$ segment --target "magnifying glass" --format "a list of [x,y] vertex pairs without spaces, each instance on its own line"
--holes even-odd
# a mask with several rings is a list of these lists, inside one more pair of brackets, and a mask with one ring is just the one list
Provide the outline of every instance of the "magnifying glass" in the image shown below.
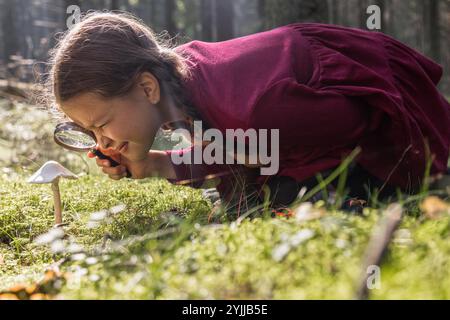
[[[81,152],[85,152],[89,151],[95,155],[99,158],[103,160],[108,160],[113,168],[121,164],[110,157],[104,154],[96,148],[97,144],[97,141],[93,132],[85,129],[73,122],[64,122],[58,124],[55,129],[54,134],[54,141],[59,145],[69,150]],[[130,178],[131,177],[131,173],[127,169],[127,177]]]

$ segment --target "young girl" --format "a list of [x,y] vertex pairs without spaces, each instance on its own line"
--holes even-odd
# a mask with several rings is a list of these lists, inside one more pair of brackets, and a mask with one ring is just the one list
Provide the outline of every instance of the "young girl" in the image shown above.
[[[317,184],[316,174],[329,175],[356,147],[361,148],[347,178],[350,197],[367,198],[371,187],[379,188],[381,197],[392,195],[397,187],[409,193],[419,188],[424,177],[428,158],[432,157],[430,172],[435,175],[446,171],[449,154],[450,128],[450,106],[436,87],[442,75],[442,68],[421,54],[382,33],[322,24],[295,24],[223,42],[210,43],[194,41],[173,48],[163,45],[148,27],[128,14],[94,13],[88,15],[62,38],[53,52],[49,82],[54,103],[73,121],[95,133],[100,147],[120,153],[120,166],[112,167],[108,161],[96,160],[104,173],[117,180],[125,177],[127,169],[135,180],[156,175],[172,182],[199,188],[214,178],[223,201],[237,200],[236,205],[246,205],[249,198],[260,201],[268,189],[273,206],[286,206],[294,201],[302,187],[311,188]],[[173,154],[192,157],[193,147],[176,151],[156,151],[150,149],[159,128],[191,128],[195,120],[202,120],[203,129],[214,128],[223,133],[228,129],[279,129],[279,171],[271,176],[260,175],[261,164],[244,162],[232,164],[174,164]]]

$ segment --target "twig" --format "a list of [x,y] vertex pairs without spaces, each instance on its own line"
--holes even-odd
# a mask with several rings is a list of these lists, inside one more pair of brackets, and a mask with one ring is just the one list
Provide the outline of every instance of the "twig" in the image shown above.
[[368,299],[369,293],[367,284],[368,276],[367,270],[369,266],[380,266],[389,244],[393,237],[395,231],[398,227],[400,225],[403,213],[403,209],[400,204],[394,203],[389,206],[386,210],[385,216],[377,226],[372,235],[366,250],[362,273],[357,286],[356,299],[361,300]]

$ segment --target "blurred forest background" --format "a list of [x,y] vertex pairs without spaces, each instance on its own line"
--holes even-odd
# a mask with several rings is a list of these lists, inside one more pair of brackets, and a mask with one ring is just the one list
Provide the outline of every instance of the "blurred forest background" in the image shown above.
[[167,31],[171,36],[180,35],[179,41],[183,43],[192,39],[207,41],[220,41],[273,28],[282,25],[294,22],[321,22],[367,29],[366,21],[369,16],[366,12],[367,7],[372,4],[379,5],[382,11],[382,31],[417,49],[445,67],[444,78],[439,87],[446,95],[450,95],[450,36],[450,0],[13,0],[0,0],[0,81],[13,80],[24,82],[34,82],[33,70],[41,71],[43,65],[35,63],[46,61],[48,50],[55,44],[55,34],[66,29],[66,21],[70,15],[66,12],[69,5],[78,5],[83,13],[89,10],[125,10],[133,13],[143,20],[157,32]]

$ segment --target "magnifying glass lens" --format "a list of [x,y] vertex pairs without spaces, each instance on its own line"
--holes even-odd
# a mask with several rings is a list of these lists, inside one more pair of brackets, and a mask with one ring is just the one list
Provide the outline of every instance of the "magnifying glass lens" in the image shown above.
[[54,141],[65,148],[74,151],[81,151],[79,152],[88,151],[96,147],[97,143],[96,138],[93,132],[85,129],[73,122],[62,122],[57,125],[54,132]]
[[96,141],[89,135],[85,133],[80,131],[70,130],[62,130],[64,131],[55,132],[55,138],[61,143],[67,146],[78,149],[84,150],[96,147]]

